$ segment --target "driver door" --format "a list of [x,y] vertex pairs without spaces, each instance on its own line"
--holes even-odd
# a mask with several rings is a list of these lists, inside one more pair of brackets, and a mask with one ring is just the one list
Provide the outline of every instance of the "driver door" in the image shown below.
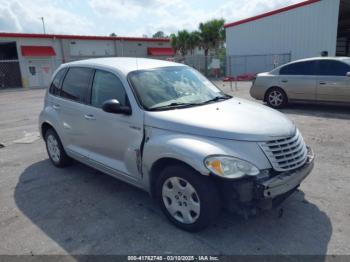
[[130,106],[129,100],[124,86],[118,77],[114,73],[96,69],[92,83],[91,98],[91,102],[85,113],[86,117],[86,125],[89,132],[89,138],[87,143],[90,153],[89,158],[93,165],[96,165],[110,173],[122,175],[137,181],[140,177],[138,163],[140,163],[140,147],[143,136],[143,118],[141,110],[134,110],[131,115],[108,113],[101,109],[104,102],[111,99],[117,99],[122,106]]

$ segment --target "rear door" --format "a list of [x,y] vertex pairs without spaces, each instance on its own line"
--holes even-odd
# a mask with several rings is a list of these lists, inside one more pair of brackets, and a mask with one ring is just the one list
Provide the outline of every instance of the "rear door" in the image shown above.
[[89,156],[86,147],[86,142],[89,130],[87,128],[85,118],[86,118],[85,111],[90,95],[90,86],[93,69],[85,67],[71,67],[66,74],[60,91],[60,97],[56,99],[55,105],[56,110],[60,112],[59,124],[63,134],[62,137],[66,151],[70,154],[73,154],[75,157],[84,159]]
[[298,62],[286,65],[280,69],[280,75],[279,84],[286,92],[289,99],[302,100],[312,100],[312,101],[316,99],[316,91],[317,83],[316,85],[317,66],[316,68],[317,63],[314,61],[304,61],[302,62]]
[[318,72],[319,76],[317,78],[317,101],[343,102],[350,102],[350,77],[347,77],[347,73],[350,72],[350,65],[339,61],[329,60],[319,60],[318,67],[319,68]]

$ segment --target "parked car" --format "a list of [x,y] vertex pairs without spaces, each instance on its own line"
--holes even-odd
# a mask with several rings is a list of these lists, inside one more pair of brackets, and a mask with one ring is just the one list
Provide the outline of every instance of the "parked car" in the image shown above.
[[256,79],[253,84],[250,93],[253,98],[264,101],[270,106],[274,108],[282,108],[290,102],[296,101],[325,102],[350,103],[350,57],[322,57],[320,58],[312,58],[295,61],[272,70],[271,72],[258,74]]
[[58,167],[65,167],[73,158],[103,172],[147,191],[158,200],[161,208],[170,221],[180,228],[190,231],[200,230],[211,223],[217,216],[222,207],[247,215],[257,210],[270,208],[294,192],[313,168],[313,153],[306,145],[300,133],[293,123],[277,111],[262,105],[226,95],[194,69],[178,63],[140,58],[100,58],[63,64],[54,74],[52,83],[45,97],[44,107],[39,117],[39,127],[46,144],[48,155],[53,164]]

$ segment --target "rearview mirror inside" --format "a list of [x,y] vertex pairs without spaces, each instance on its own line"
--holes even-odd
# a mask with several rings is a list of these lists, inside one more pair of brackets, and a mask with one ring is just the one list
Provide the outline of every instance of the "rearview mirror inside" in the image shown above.
[[122,106],[117,99],[111,99],[106,101],[105,101],[102,106],[102,110],[109,113],[120,114],[131,115],[131,108],[128,106]]

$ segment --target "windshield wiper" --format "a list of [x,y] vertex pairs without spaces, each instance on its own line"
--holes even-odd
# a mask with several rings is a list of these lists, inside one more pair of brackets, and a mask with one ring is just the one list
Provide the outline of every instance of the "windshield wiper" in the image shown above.
[[217,96],[209,100],[205,101],[199,104],[205,104],[213,102],[216,102],[222,100],[226,100],[232,98],[232,96],[228,95],[224,94],[226,95],[221,96]]
[[164,109],[176,108],[181,107],[181,108],[189,106],[195,106],[200,104],[196,103],[185,103],[175,102],[173,103],[161,106],[151,108],[147,109],[151,111],[156,111]]

